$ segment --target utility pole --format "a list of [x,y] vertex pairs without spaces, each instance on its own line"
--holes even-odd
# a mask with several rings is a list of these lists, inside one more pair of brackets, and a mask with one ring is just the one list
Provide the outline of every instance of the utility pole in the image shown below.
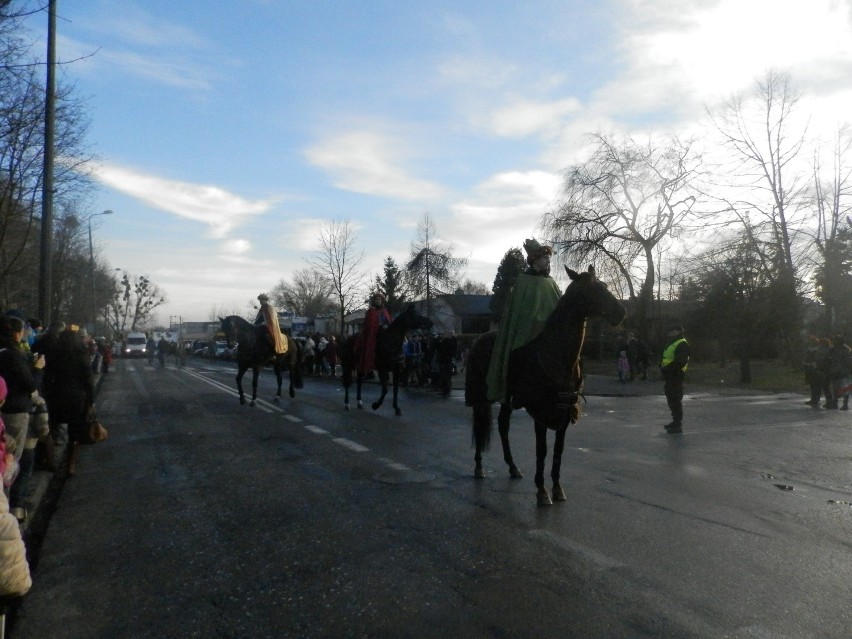
[[45,326],[49,326],[51,322],[53,237],[54,152],[55,140],[55,83],[56,43],[56,0],[49,0],[48,11],[47,76],[45,95],[45,111],[42,208],[40,258],[39,315]]

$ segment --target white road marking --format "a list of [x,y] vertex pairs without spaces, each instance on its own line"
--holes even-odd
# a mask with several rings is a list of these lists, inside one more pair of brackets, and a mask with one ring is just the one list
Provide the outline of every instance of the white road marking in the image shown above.
[[333,438],[332,441],[338,444],[355,452],[368,452],[370,449],[358,443],[348,439],[344,438]]
[[330,432],[326,430],[314,425],[304,425],[304,429],[315,434],[322,435],[330,434],[328,433]]

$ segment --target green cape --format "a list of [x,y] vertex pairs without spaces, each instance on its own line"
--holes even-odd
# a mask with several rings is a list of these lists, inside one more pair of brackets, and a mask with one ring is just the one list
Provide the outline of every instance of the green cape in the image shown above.
[[488,400],[504,402],[506,398],[506,385],[508,361],[511,351],[526,344],[539,335],[543,328],[547,319],[556,307],[561,296],[560,288],[551,277],[524,272],[519,274],[510,293],[505,313],[500,324],[487,375]]

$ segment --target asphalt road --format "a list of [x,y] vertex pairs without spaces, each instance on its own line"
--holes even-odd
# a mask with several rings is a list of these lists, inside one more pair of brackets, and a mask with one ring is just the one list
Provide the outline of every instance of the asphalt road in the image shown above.
[[[634,396],[620,397],[591,382],[582,422],[569,431],[562,475],[569,501],[542,509],[535,505],[533,432],[528,416],[515,413],[511,443],[525,479],[510,480],[497,443],[486,455],[487,478],[474,480],[468,414],[458,390],[448,399],[421,389],[402,392],[400,418],[390,408],[344,411],[342,390],[336,381],[309,378],[296,399],[270,404],[272,374],[262,375],[262,401],[254,408],[237,404],[231,367],[191,359],[183,370],[122,359],[103,381],[98,407],[112,438],[84,451],[77,476],[64,483],[41,546],[32,590],[23,601],[6,636],[14,638],[257,637],[669,637],[846,638],[852,635],[852,442],[852,416],[847,412],[809,409],[800,395],[725,395],[688,388],[684,435],[665,435],[661,424],[668,422],[664,399],[648,386]],[[364,394],[372,401],[377,388],[370,384]]]

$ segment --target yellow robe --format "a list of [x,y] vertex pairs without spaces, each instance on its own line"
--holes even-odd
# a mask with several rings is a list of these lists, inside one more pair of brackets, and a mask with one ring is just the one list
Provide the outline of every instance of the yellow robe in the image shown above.
[[262,322],[266,327],[271,337],[274,350],[276,354],[285,354],[288,349],[288,345],[287,338],[281,332],[279,325],[277,314],[271,304],[263,304],[259,314],[262,314]]

